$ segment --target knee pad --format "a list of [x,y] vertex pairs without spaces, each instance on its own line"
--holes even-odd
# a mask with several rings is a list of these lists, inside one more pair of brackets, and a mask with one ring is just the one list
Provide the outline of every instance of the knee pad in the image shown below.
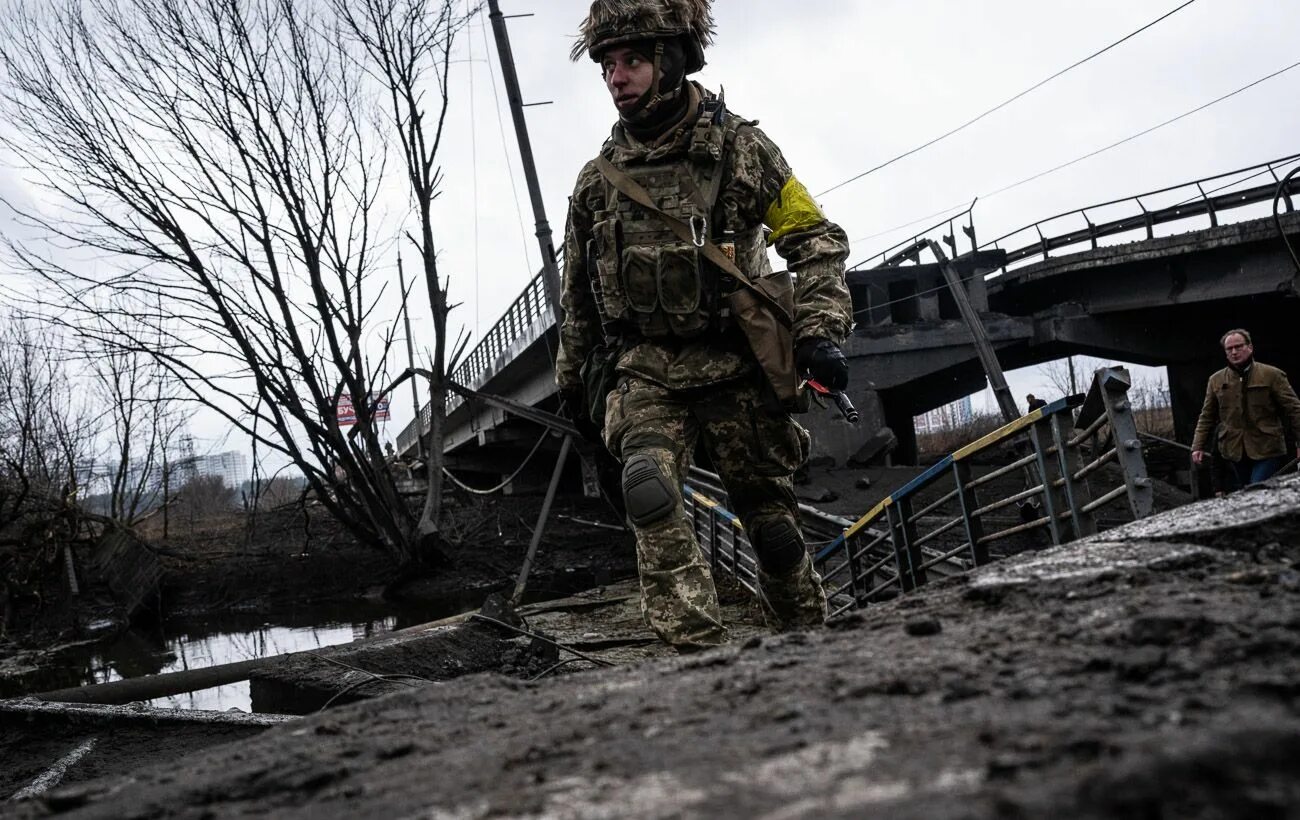
[[765,572],[774,575],[782,575],[795,568],[802,560],[805,553],[805,547],[802,535],[793,521],[783,516],[760,521],[751,534],[751,539],[759,564]]
[[676,506],[676,496],[655,460],[648,454],[641,453],[631,456],[624,465],[622,475],[622,486],[628,518],[634,526],[644,526],[667,518]]

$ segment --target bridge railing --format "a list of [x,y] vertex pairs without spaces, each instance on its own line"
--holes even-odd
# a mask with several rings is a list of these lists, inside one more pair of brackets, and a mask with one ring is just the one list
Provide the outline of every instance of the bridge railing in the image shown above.
[[971,252],[977,251],[977,241],[973,217],[975,202],[964,210],[954,213],[925,229],[849,267],[850,272],[868,267],[873,269],[899,266],[908,261],[917,262],[920,254],[916,249],[924,237],[932,237],[939,231],[943,242],[949,247],[951,256],[960,256],[963,252],[959,250],[957,236],[958,228],[967,237]]
[[[1219,225],[1222,212],[1275,200],[1282,178],[1300,162],[1300,153],[1286,157],[1179,185],[1064,212],[1033,223],[979,246],[972,217],[975,204],[938,222],[930,228],[852,267],[853,271],[871,263],[873,268],[897,267],[914,259],[921,238],[939,232],[955,257],[959,257],[958,227],[968,240],[973,255],[978,250],[1007,248],[1003,273],[1017,265],[1048,258],[1055,251],[1086,243],[1095,249],[1102,239],[1141,230],[1154,239],[1156,226],[1196,218],[1208,218],[1210,227]],[[457,383],[478,387],[483,373],[547,311],[543,280],[539,273],[451,376]],[[413,450],[417,438],[429,425],[429,406],[423,406],[418,416],[397,435],[400,452]],[[1300,176],[1296,176],[1280,191],[1280,204],[1293,213],[1300,190]],[[1134,208],[1137,212],[1101,223],[1092,221],[1098,211],[1119,207]],[[1084,225],[1055,235],[1051,230],[1070,219]],[[1168,196],[1176,200],[1172,205],[1148,208],[1151,199]],[[922,294],[911,293],[893,301],[916,301]],[[448,412],[463,401],[455,396],[448,398]]]
[[[1295,211],[1295,197],[1300,194],[1300,175],[1282,184],[1287,172],[1300,163],[1300,153],[1256,165],[1165,188],[1068,211],[1043,219],[999,237],[983,245],[981,249],[1006,249],[1004,272],[1018,264],[1047,259],[1055,251],[1083,244],[1097,250],[1102,239],[1132,232],[1144,232],[1146,240],[1155,238],[1157,226],[1193,219],[1206,219],[1208,228],[1220,226],[1223,212],[1274,200],[1278,196],[1286,212]],[[1129,212],[1124,216],[1094,223],[1094,215],[1106,209],[1122,209]],[[1172,204],[1153,206],[1152,200],[1173,200]],[[1073,223],[1075,227],[1060,232],[1066,223]]]
[[[839,523],[846,524],[840,534],[821,545],[813,557],[831,603],[831,616],[915,589],[934,577],[950,575],[992,561],[991,544],[1020,534],[1045,530],[1055,545],[1097,532],[1096,510],[1125,498],[1133,519],[1145,517],[1153,511],[1153,492],[1127,393],[1131,382],[1123,367],[1097,370],[1088,395],[1063,398],[1012,422],[944,458],[852,522],[823,514],[810,521],[806,509],[803,524],[810,539]],[[746,588],[757,589],[757,560],[737,517],[722,506],[722,497],[714,487],[712,495],[693,483],[685,487],[686,506],[702,549],[714,568],[732,573]],[[974,476],[972,458],[995,446],[1027,441],[1029,453],[984,475]],[[996,479],[1020,472],[1035,476],[1035,485],[995,500],[987,497]],[[1118,463],[1123,480],[1093,497],[1089,479],[1110,462]],[[992,513],[1015,508],[1032,514],[1007,527],[993,522]],[[951,489],[920,507],[920,493],[950,481]],[[1108,428],[1108,444],[1101,446],[1103,428]]]
[[[683,493],[687,512],[692,521],[697,540],[710,560],[713,571],[723,570],[734,576],[742,586],[757,594],[757,564],[755,555],[738,517],[723,507],[718,500],[727,498],[720,479],[716,474],[692,467]],[[827,513],[800,503],[801,527],[812,544],[826,544],[853,524],[851,520]]]
[[[481,376],[531,328],[539,318],[550,315],[542,273],[538,273],[497,322],[452,373],[451,378],[456,383],[474,388],[478,387]],[[431,421],[430,404],[421,406],[418,418],[409,423],[397,436],[397,451],[404,453],[415,448],[417,438],[427,430]],[[449,414],[465,400],[460,396],[453,393],[447,397],[446,410]]]

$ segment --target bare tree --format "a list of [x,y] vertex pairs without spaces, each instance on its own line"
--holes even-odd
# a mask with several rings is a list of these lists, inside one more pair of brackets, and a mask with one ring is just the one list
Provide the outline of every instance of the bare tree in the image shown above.
[[[112,345],[107,349],[86,348],[83,341],[82,355],[99,405],[105,408],[106,463],[110,465],[109,482],[108,517],[128,527],[148,508],[167,503],[169,476],[168,458],[191,414],[182,411],[175,381],[154,355],[141,350]],[[111,339],[115,331],[99,322],[98,337]],[[154,350],[168,352],[165,343],[160,340]],[[145,329],[132,329],[132,335],[145,337]],[[122,324],[129,327],[135,323],[124,318]]]
[[4,611],[0,623],[0,634],[11,624],[14,602],[22,596],[40,596],[47,570],[80,531],[83,518],[76,503],[84,470],[88,466],[97,429],[93,413],[74,390],[54,335],[12,315],[0,322],[0,578],[4,578],[0,594]]
[[[382,460],[373,400],[396,329],[382,333],[380,357],[367,359],[364,342],[381,324],[382,274],[403,236],[413,244],[423,269],[436,333],[430,382],[434,421],[429,452],[440,455],[446,373],[455,360],[446,356],[447,297],[437,272],[432,205],[442,177],[435,161],[449,101],[446,82],[454,36],[464,22],[449,0],[363,0],[314,4],[287,0],[62,0],[14,10],[2,25],[3,111],[21,135],[7,141],[63,210],[55,219],[27,210],[21,217],[54,240],[98,253],[97,264],[73,264],[49,245],[10,243],[19,261],[58,295],[46,314],[60,316],[92,343],[150,355],[194,399],[219,413],[229,425],[294,464],[330,512],[362,540],[384,546],[401,561],[438,555],[440,486],[433,480],[423,515],[417,519],[404,505]],[[396,191],[415,215],[389,220],[381,203]],[[355,406],[356,426],[341,427],[335,409],[346,396]],[[390,147],[399,146],[401,162],[389,167]]]
[[62,349],[51,333],[41,331],[30,322],[13,315],[7,316],[0,331],[0,532],[32,509],[61,507],[65,498],[76,496],[81,489],[84,469],[92,462],[94,441],[99,429],[90,406],[74,388],[68,376]]
[[1056,397],[1065,396],[1088,391],[1095,370],[1108,364],[1106,360],[1083,356],[1071,356],[1042,364],[1040,372],[1051,387]]
[[1173,420],[1170,391],[1167,380],[1160,375],[1151,376],[1138,374],[1133,379],[1133,383],[1128,393],[1129,399],[1134,411],[1134,417],[1140,432],[1173,438],[1175,434]]
[[235,490],[227,486],[221,476],[202,474],[193,477],[180,487],[177,494],[179,512],[189,517],[191,530],[198,519],[203,519],[230,512],[235,507]]
[[[435,336],[429,378],[430,404],[429,463],[425,504],[417,526],[421,543],[432,546],[440,541],[443,475],[440,466],[441,442],[444,436],[447,377],[451,369],[446,350],[449,303],[446,283],[439,277],[432,208],[439,191],[442,174],[436,162],[449,105],[448,82],[452,36],[461,23],[454,18],[450,1],[436,0],[334,0],[334,8],[353,37],[361,44],[374,77],[386,93],[389,120],[401,148],[401,160],[417,218],[416,232],[406,232],[406,238],[415,246],[433,317]],[[431,74],[438,91],[437,117],[431,123],[426,109],[427,89]],[[463,339],[452,360],[463,350]]]

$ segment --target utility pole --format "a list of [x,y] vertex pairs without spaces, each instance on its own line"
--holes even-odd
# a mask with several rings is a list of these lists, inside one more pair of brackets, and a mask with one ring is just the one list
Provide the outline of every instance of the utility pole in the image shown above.
[[[1016,420],[1020,415],[1002,369],[982,321],[972,305],[965,287],[958,273],[938,243],[933,240],[925,240],[939,263],[943,275],[960,313],[973,338],[976,351],[984,369],[1005,423],[1010,423]],[[1042,484],[1044,496],[1051,491],[1044,476],[1039,475],[1042,468],[1025,464],[1024,471],[1026,488]],[[1037,498],[1031,497],[1019,503],[1021,514],[1028,521],[1038,516],[1039,502]]]
[[[402,296],[402,309],[408,356],[408,367],[413,371],[415,367],[413,352],[413,344],[407,297],[401,256],[399,251],[397,262],[399,281],[399,289]],[[411,386],[416,434],[416,456],[423,461],[423,435],[419,396],[416,380],[412,378]]]
[[[557,333],[564,318],[560,302],[561,280],[556,261],[551,229],[546,217],[525,117],[518,80],[504,16],[500,10],[498,0],[488,0],[490,16],[497,45],[503,80],[507,90],[521,158],[535,219],[537,237],[542,258],[544,288],[555,319]],[[565,434],[542,507],[522,566],[507,607],[511,612],[522,600],[533,561],[543,535],[552,504],[573,442],[573,437]],[[594,472],[594,463],[589,468]]]
[[492,25],[516,133],[521,159],[535,218],[536,232],[542,259],[544,287],[558,327],[563,317],[560,303],[561,281],[558,269],[551,230],[545,214],[541,191],[526,123],[517,74],[505,22],[506,17],[500,11],[498,0],[488,0]]

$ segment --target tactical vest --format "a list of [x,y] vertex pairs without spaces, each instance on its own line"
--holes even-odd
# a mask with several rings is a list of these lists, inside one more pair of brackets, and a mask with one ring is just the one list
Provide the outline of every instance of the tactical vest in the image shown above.
[[705,258],[701,250],[706,239],[713,239],[751,277],[765,272],[749,269],[756,263],[766,268],[766,254],[758,225],[738,236],[726,230],[726,219],[716,201],[736,130],[747,122],[727,112],[720,99],[707,99],[695,125],[688,154],[656,162],[618,162],[607,145],[605,157],[644,188],[663,211],[700,231],[694,242],[683,241],[653,212],[630,200],[605,179],[603,200],[593,211],[593,232],[587,248],[589,278],[606,338],[691,339],[724,329],[727,319],[723,295],[734,289],[736,283]]

